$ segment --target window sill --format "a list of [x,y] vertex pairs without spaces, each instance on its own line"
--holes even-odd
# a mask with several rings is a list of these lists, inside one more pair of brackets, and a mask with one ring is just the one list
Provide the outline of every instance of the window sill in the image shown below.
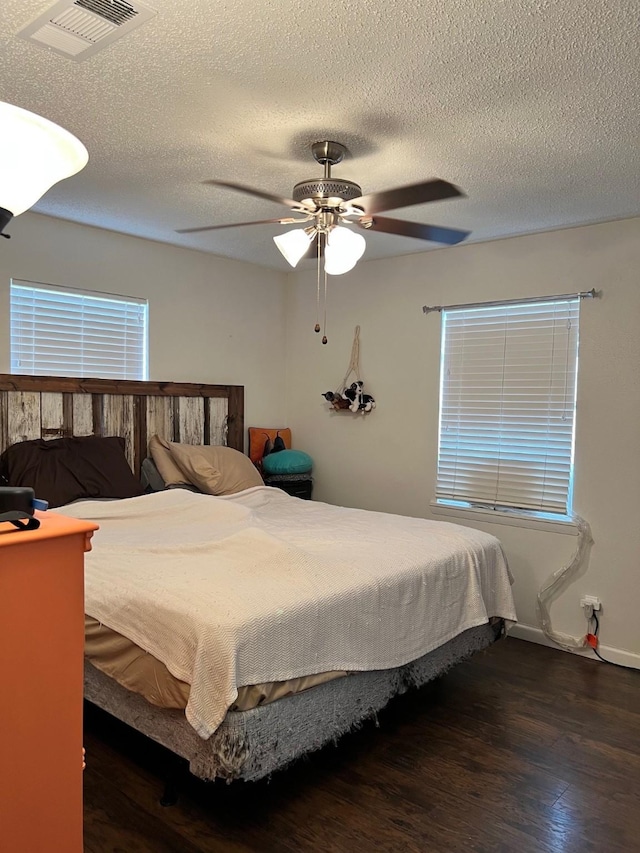
[[500,511],[482,508],[458,506],[432,500],[430,506],[433,514],[448,516],[459,519],[473,520],[477,522],[492,523],[531,529],[548,532],[577,536],[579,532],[577,524],[569,517],[550,518],[537,516],[533,513]]

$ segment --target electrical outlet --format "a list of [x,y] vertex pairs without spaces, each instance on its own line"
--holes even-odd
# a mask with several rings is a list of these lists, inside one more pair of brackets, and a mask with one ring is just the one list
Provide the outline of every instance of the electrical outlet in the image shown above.
[[583,609],[585,608],[589,608],[593,611],[597,611],[601,609],[601,602],[598,597],[589,595],[584,595],[580,600],[580,605]]

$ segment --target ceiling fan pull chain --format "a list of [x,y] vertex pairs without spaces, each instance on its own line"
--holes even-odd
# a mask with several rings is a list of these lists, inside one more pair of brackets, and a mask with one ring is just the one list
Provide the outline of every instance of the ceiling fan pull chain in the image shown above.
[[325,269],[324,274],[324,311],[323,328],[323,332],[322,345],[327,344],[326,328],[327,308],[327,273]]
[[320,306],[320,290],[321,268],[320,266],[321,252],[320,234],[318,234],[316,239],[317,243],[317,289],[316,312],[316,323],[314,329],[315,333],[319,333],[321,329],[319,322]]

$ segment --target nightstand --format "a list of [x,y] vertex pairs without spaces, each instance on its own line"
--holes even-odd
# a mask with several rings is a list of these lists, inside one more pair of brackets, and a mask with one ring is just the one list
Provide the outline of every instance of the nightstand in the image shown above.
[[280,488],[292,496],[307,500],[310,500],[312,495],[313,482],[310,475],[274,475],[264,477],[265,485]]

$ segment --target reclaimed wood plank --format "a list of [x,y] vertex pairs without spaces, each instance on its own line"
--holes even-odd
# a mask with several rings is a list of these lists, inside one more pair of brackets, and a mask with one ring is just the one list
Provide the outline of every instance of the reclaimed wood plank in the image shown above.
[[210,399],[206,397],[203,401],[203,412],[204,416],[203,423],[203,442],[206,446],[210,444],[210,405],[209,407]]
[[9,392],[5,391],[0,391],[0,454],[8,445],[8,422]]
[[63,432],[65,436],[74,436],[73,425],[73,394],[66,392],[62,392],[63,422]]
[[52,439],[64,437],[65,433],[64,426],[63,396],[61,392],[42,392],[40,396],[41,432],[41,437],[45,439]]
[[178,442],[195,445],[204,445],[204,404],[202,399],[197,397],[180,397],[178,405],[178,422],[179,434]]
[[78,436],[88,436],[94,434],[92,400],[92,395],[81,393],[74,393],[72,396],[72,425],[73,435]]
[[102,397],[103,431],[103,436],[119,436],[125,439],[125,452],[128,461],[133,470],[136,464],[135,458],[134,427],[134,395],[113,395],[107,394]]
[[16,391],[8,394],[7,440],[9,445],[22,441],[33,440],[41,437],[41,422],[40,393],[33,391]]
[[146,396],[146,442],[148,451],[148,443],[151,437],[157,435],[170,441],[174,441],[173,420],[173,411],[172,398],[164,396]]
[[171,440],[175,442],[180,442],[180,401],[179,397],[171,397],[171,412],[172,436]]
[[137,395],[133,398],[134,410],[133,437],[133,470],[138,479],[141,474],[141,465],[148,452],[147,427],[147,398]]
[[244,453],[244,390],[243,386],[230,386],[228,427],[227,445]]
[[209,417],[207,440],[212,445],[226,445],[228,440],[228,420],[229,400],[224,398],[211,398],[207,401]]
[[93,434],[100,436],[105,435],[104,428],[104,413],[103,409],[104,401],[104,395],[96,393],[91,395],[92,407],[92,424]]

